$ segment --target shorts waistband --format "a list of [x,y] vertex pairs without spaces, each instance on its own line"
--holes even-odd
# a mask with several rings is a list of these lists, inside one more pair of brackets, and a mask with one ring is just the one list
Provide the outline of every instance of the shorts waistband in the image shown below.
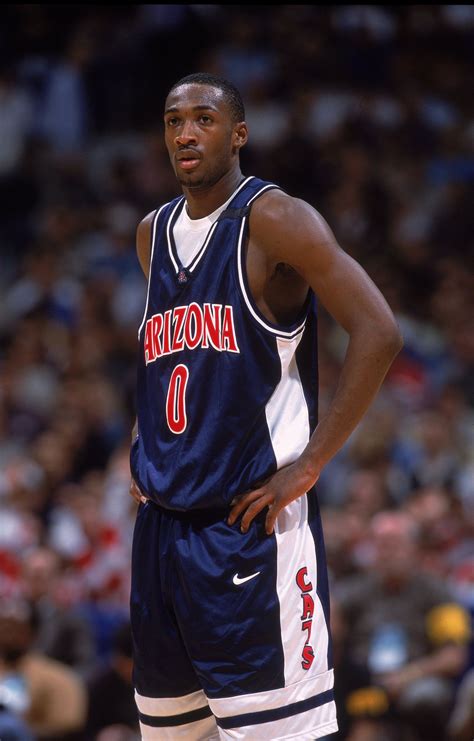
[[168,518],[193,524],[203,526],[210,525],[220,521],[226,520],[229,514],[229,508],[215,509],[201,509],[179,510],[169,509],[158,504],[150,498],[144,506],[151,506],[152,508]]

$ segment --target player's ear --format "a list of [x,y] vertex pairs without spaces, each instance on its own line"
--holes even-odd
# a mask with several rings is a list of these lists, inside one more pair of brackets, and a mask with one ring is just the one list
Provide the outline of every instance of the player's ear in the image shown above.
[[234,126],[233,137],[233,144],[236,149],[240,149],[241,147],[245,145],[248,139],[248,133],[247,126],[245,122],[240,122]]

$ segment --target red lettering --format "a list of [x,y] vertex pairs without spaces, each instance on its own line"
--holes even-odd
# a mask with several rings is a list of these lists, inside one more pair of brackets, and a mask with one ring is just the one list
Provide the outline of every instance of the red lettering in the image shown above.
[[298,586],[302,592],[310,592],[313,588],[312,583],[310,582],[305,583],[305,579],[307,576],[307,567],[301,567],[297,573],[296,577],[296,581]]
[[170,354],[171,350],[170,342],[171,336],[171,320],[172,310],[167,310],[164,315],[163,340],[163,347],[162,354],[165,355]]
[[311,666],[314,660],[314,652],[310,642],[312,628],[312,624],[314,612],[314,602],[313,598],[309,593],[312,589],[312,582],[308,580],[307,568],[306,566],[299,569],[296,575],[296,582],[301,592],[303,603],[301,619],[302,621],[302,632],[307,631],[307,636],[302,653],[302,660],[301,664],[303,669],[308,670]]
[[[209,346],[209,341],[216,350],[221,351],[220,332],[220,319],[222,306],[219,304],[213,304],[211,310],[211,304],[205,303],[203,307],[204,321],[202,347],[207,349]],[[212,309],[213,315],[210,313]]]
[[181,434],[185,429],[187,425],[187,420],[185,398],[186,388],[189,376],[188,368],[181,364],[176,366],[171,375],[169,385],[166,402],[166,415],[169,428],[175,434]]
[[192,350],[196,348],[200,343],[202,339],[203,329],[203,318],[201,308],[195,303],[189,304],[189,306],[185,322],[184,336],[187,347]]
[[144,345],[144,350],[145,360],[146,364],[156,359],[153,347],[152,336],[151,320],[148,320],[146,323]]
[[184,346],[183,329],[184,319],[186,312],[186,306],[179,306],[174,309],[173,316],[174,332],[172,344],[171,352],[176,352],[182,350]]
[[163,326],[163,317],[160,313],[152,317],[152,339],[153,343],[154,359],[162,354],[162,349],[160,341],[160,336]]
[[303,609],[302,620],[312,618],[314,611],[314,601],[310,594],[306,593],[302,594],[303,604]]
[[302,652],[302,656],[303,660],[301,663],[303,669],[308,670],[311,666],[314,660],[314,652],[312,646],[308,645],[305,645]]
[[224,313],[222,331],[222,349],[231,351],[232,352],[240,352],[236,341],[232,310],[232,306],[224,306]]
[[155,361],[158,357],[181,351],[186,347],[193,350],[199,347],[206,348],[212,347],[218,351],[240,352],[237,342],[232,307],[206,303],[202,307],[194,302],[187,306],[179,306],[162,314],[158,313],[148,319],[145,326],[144,353],[146,364]]
[[308,620],[307,620],[302,623],[302,631],[308,630],[308,634],[305,645],[309,644],[312,628],[312,619]]

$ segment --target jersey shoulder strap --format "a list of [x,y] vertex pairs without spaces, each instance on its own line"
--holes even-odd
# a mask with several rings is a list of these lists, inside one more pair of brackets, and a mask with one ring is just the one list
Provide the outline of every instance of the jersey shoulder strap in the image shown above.
[[276,184],[251,176],[244,181],[239,188],[238,191],[228,206],[219,216],[218,221],[226,219],[240,219],[248,215],[252,202],[265,192],[272,189],[277,189],[282,190]]

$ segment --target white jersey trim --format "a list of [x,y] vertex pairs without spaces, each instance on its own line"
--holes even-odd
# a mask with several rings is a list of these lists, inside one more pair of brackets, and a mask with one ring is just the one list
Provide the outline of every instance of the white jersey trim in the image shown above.
[[[285,338],[292,339],[297,335],[303,331],[306,323],[306,317],[294,330],[289,331],[273,326],[257,311],[252,299],[247,292],[243,271],[243,243],[246,226],[248,222],[249,216],[248,215],[243,218],[239,235],[237,251],[237,259],[238,275],[240,287],[246,306],[253,317],[259,324],[272,334]],[[270,184],[263,187],[248,201],[247,206],[250,206],[254,200],[267,190],[273,189],[277,189],[277,186]]]
[[[202,258],[204,254],[207,247],[209,241],[217,225],[219,216],[211,227],[209,231],[206,239],[201,249],[191,263],[187,268],[191,272],[193,272],[199,262]],[[254,179],[254,176],[249,176],[241,183],[230,197],[227,202],[226,208],[228,208],[230,204],[235,197],[240,191],[250,180]],[[223,208],[222,214],[225,210]]]
[[194,259],[186,269],[192,273],[204,255],[206,251],[209,242],[216,228],[217,224],[217,219],[212,225],[208,232],[207,236],[200,250]]
[[171,223],[176,212],[179,206],[183,204],[184,196],[179,199],[171,214],[168,218],[166,229],[167,240],[169,256],[177,274],[179,271],[179,267],[173,255],[171,247],[171,240],[170,231]]
[[[188,265],[184,266],[188,272],[192,273],[195,269],[203,257],[205,253],[211,238],[217,226],[219,217],[218,216],[212,225],[211,225],[203,243],[201,247]],[[177,210],[182,204],[185,209],[186,203],[183,204],[184,197],[179,200],[168,219],[167,229],[166,230],[169,256],[177,274],[180,268],[173,254],[171,238],[171,225],[174,216]],[[243,180],[232,194],[227,201],[227,207],[240,191],[250,180],[254,179],[254,176],[250,176]]]

